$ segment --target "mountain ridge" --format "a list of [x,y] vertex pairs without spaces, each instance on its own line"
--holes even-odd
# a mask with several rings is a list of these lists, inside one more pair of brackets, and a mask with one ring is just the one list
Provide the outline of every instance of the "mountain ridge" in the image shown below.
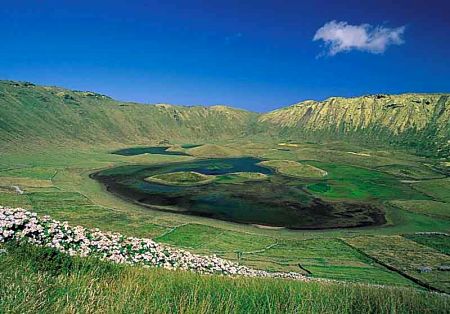
[[82,143],[91,144],[106,143],[129,144],[144,144],[167,139],[177,141],[211,141],[249,137],[269,136],[285,140],[312,140],[316,141],[337,140],[393,145],[414,150],[421,154],[433,156],[446,157],[450,151],[450,93],[408,93],[396,95],[378,94],[347,98],[341,97],[330,97],[323,101],[307,100],[265,113],[258,113],[223,105],[203,106],[186,106],[167,104],[145,104],[117,101],[106,95],[87,91],[77,91],[58,87],[42,86],[27,82],[0,81],[0,141],[3,145],[28,142],[49,143]]
[[416,148],[421,154],[443,156],[448,155],[450,134],[450,94],[442,93],[425,94],[420,92],[396,95],[377,94],[351,98],[331,97],[324,101],[306,101],[272,111],[259,117],[259,122],[265,122],[279,130],[280,135],[289,138],[323,138],[338,139],[344,137],[350,140],[357,139],[366,142],[388,142],[395,145]]

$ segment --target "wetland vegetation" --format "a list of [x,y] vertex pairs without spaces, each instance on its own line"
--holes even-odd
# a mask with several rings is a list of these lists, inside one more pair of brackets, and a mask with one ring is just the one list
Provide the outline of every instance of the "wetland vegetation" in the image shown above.
[[252,157],[204,159],[195,161],[147,166],[143,165],[123,166],[98,172],[93,177],[106,185],[108,191],[150,208],[244,223],[296,229],[311,229],[342,228],[381,225],[386,223],[383,202],[394,198],[401,201],[411,198],[422,200],[431,199],[426,195],[413,189],[407,183],[402,183],[394,176],[388,173],[353,166],[322,163],[316,161],[264,160]]

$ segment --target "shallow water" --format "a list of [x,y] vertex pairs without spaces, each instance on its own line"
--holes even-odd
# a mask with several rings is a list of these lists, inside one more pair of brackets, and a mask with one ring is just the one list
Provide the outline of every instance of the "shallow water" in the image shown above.
[[111,152],[113,154],[125,156],[131,156],[145,154],[147,153],[152,154],[173,155],[184,155],[188,156],[189,155],[183,152],[169,151],[166,150],[170,147],[169,146],[161,147],[162,146],[159,146],[155,147],[140,147],[128,148],[115,151]]
[[[261,160],[250,157],[241,158],[207,159],[187,162],[166,164],[155,166],[124,166],[99,172],[92,176],[106,185],[109,191],[119,196],[142,205],[157,209],[242,223],[284,227],[294,229],[310,229],[364,226],[381,224],[385,222],[383,213],[377,206],[368,203],[354,202],[327,202],[314,196],[307,191],[306,186],[322,181],[320,180],[304,180],[280,175],[275,173],[270,169],[257,165]],[[156,174],[173,172],[177,171],[194,171],[209,175],[221,175],[236,172],[259,172],[269,175],[269,180],[245,182],[238,184],[227,184],[216,182],[199,186],[172,186],[147,182],[145,178]]]
[[203,145],[201,144],[184,144],[180,146],[183,148],[188,149],[198,147]]

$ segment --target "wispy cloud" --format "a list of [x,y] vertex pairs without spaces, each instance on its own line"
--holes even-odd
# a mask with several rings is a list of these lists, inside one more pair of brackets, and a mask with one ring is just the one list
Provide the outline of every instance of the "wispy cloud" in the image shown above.
[[369,24],[351,25],[345,22],[330,21],[317,30],[312,41],[317,41],[322,40],[325,44],[326,50],[322,54],[333,56],[341,52],[347,52],[353,50],[358,50],[376,54],[382,53],[391,45],[400,45],[404,43],[404,41],[402,37],[405,30],[405,26],[394,28],[389,28],[382,26],[373,26]]

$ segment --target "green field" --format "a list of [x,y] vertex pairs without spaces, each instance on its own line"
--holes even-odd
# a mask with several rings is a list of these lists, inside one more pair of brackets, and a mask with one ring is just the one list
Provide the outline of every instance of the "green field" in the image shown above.
[[409,235],[405,235],[405,237],[420,244],[430,247],[440,252],[445,254],[450,255],[450,245],[449,236],[444,234],[407,234]]
[[[433,248],[419,244],[400,236],[361,236],[359,237],[349,238],[345,240],[349,244],[387,266],[398,270],[402,273],[421,282],[422,283],[446,293],[450,293],[450,272],[439,270],[443,266],[448,266],[450,262],[449,256],[441,253]],[[429,268],[429,270],[421,270],[424,268]]]
[[315,161],[310,163],[315,166],[320,167],[328,172],[326,181],[322,182],[317,185],[311,185],[309,188],[312,192],[323,197],[334,199],[369,199],[379,197],[385,199],[431,199],[428,195],[419,192],[407,184],[401,184],[399,178],[378,170],[364,167],[355,166],[351,164],[329,163],[324,163]]
[[397,200],[392,202],[392,204],[402,209],[420,214],[427,215],[433,217],[445,219],[450,219],[450,203],[443,202],[430,200]]
[[[20,308],[25,312],[74,312],[74,307],[92,312],[112,312],[139,311],[140,307],[149,311],[164,307],[181,312],[224,310],[228,306],[229,312],[251,312],[258,308],[265,312],[355,312],[414,312],[423,313],[448,312],[448,299],[426,291],[450,292],[448,271],[440,270],[450,265],[448,235],[423,235],[427,232],[450,233],[450,179],[444,137],[447,124],[436,124],[441,120],[447,122],[448,108],[436,119],[424,114],[412,117],[414,110],[399,111],[395,118],[410,118],[420,126],[422,133],[403,129],[404,125],[396,121],[381,131],[373,126],[362,132],[338,130],[349,141],[336,140],[320,113],[314,113],[321,122],[316,127],[305,123],[311,133],[299,134],[294,132],[299,120],[294,113],[303,112],[305,108],[298,106],[264,115],[218,106],[209,108],[197,107],[188,108],[168,105],[147,106],[117,102],[103,95],[77,92],[56,88],[17,86],[2,81],[0,85],[0,193],[0,206],[23,207],[71,224],[119,232],[128,236],[150,237],[157,241],[203,254],[213,254],[256,268],[271,271],[296,271],[312,277],[339,281],[331,283],[299,283],[276,280],[205,277],[187,273],[103,265],[91,266],[55,276],[46,270],[36,269],[38,262],[22,257],[26,253],[9,249],[12,254],[0,255],[0,287],[0,308],[9,311]],[[156,167],[217,158],[255,156],[282,175],[297,177],[301,182],[295,184],[310,200],[316,198],[335,204],[350,203],[357,209],[360,203],[382,209],[386,222],[378,226],[313,230],[292,230],[255,224],[243,224],[149,209],[114,195],[90,176],[100,171],[114,175],[123,165],[130,173],[151,165]],[[228,184],[237,192],[245,184],[262,184],[278,178],[263,173],[242,171],[214,177],[214,184],[221,186]],[[169,173],[162,176],[166,183],[194,185],[205,182],[198,175]],[[110,153],[122,149],[143,149],[163,145],[176,154],[148,153],[127,156]],[[399,104],[417,98],[435,104],[446,97],[440,95],[412,95],[392,96]],[[382,126],[391,115],[374,107],[386,105],[370,98]],[[397,131],[400,135],[386,146],[375,139],[375,133],[387,142]],[[208,170],[224,169],[228,166],[218,160]],[[354,114],[358,103],[353,98],[346,107]],[[432,133],[440,139],[430,144],[427,136]],[[431,272],[420,272],[422,267],[431,267]],[[25,248],[33,257],[33,248]]]

